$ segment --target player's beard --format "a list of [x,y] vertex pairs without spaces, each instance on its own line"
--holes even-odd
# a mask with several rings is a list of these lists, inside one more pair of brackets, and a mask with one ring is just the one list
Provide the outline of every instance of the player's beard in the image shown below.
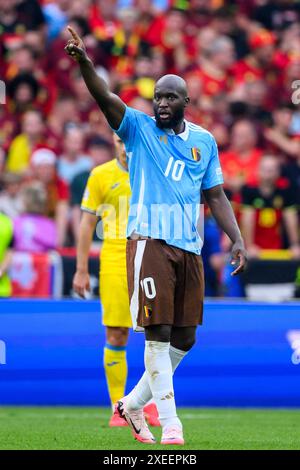
[[158,110],[154,109],[154,113],[157,126],[162,129],[174,129],[179,123],[183,121],[184,117],[184,108],[178,108],[171,117],[167,120],[161,121],[160,116],[158,112]]

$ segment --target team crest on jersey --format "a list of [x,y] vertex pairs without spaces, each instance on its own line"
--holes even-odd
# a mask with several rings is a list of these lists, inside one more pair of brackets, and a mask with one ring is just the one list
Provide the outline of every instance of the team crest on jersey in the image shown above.
[[199,148],[193,147],[191,150],[193,160],[199,162],[201,158],[201,150]]
[[152,314],[152,309],[150,307],[144,306],[144,310],[146,318],[150,318]]

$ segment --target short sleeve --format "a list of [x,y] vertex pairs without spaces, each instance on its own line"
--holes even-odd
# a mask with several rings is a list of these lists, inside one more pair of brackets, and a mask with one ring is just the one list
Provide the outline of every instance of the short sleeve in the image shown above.
[[212,187],[225,183],[224,182],[222,171],[219,158],[217,146],[215,139],[212,136],[212,146],[210,160],[202,181],[202,190],[213,188]]
[[130,107],[126,106],[125,112],[121,123],[118,129],[114,129],[112,128],[115,133],[119,136],[124,143],[130,146],[134,141],[136,133],[138,117],[139,112]]
[[285,209],[290,208],[295,208],[296,210],[297,204],[297,195],[296,191],[294,192],[292,187],[288,187],[290,188],[286,188],[283,192],[284,206]]
[[247,207],[252,207],[253,205],[254,198],[253,196],[253,192],[252,188],[251,188],[246,185],[242,187],[241,192],[241,202],[243,206]]
[[103,198],[100,185],[99,184],[99,177],[92,171],[89,177],[83,196],[81,204],[81,210],[97,215],[98,209],[102,202],[102,198]]

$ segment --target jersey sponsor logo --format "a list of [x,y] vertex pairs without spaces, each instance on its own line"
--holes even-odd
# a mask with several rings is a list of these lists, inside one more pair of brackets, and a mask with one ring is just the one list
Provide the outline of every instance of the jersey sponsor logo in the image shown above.
[[201,158],[201,150],[199,148],[193,147],[191,150],[191,152],[193,160],[199,162]]
[[166,135],[162,135],[158,136],[158,137],[161,143],[162,141],[166,146],[168,143],[168,136]]
[[105,364],[109,367],[111,367],[120,363],[116,361],[112,361],[112,362]]

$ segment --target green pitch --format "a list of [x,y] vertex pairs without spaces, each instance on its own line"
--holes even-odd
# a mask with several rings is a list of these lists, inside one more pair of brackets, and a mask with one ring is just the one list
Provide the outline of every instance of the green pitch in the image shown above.
[[[152,445],[143,445],[134,441],[128,428],[109,428],[107,424],[110,413],[109,408],[68,408],[64,407],[40,408],[35,407],[27,408],[0,408],[0,449],[84,449],[124,450],[141,449],[157,449],[170,448],[170,446]],[[183,423],[186,443],[183,449],[203,450],[208,449],[216,450],[220,449],[300,449],[299,433],[300,429],[300,410],[218,409],[202,409],[180,408],[179,413]],[[151,428],[159,441],[160,435],[160,428]],[[173,450],[182,448],[174,446]]]

